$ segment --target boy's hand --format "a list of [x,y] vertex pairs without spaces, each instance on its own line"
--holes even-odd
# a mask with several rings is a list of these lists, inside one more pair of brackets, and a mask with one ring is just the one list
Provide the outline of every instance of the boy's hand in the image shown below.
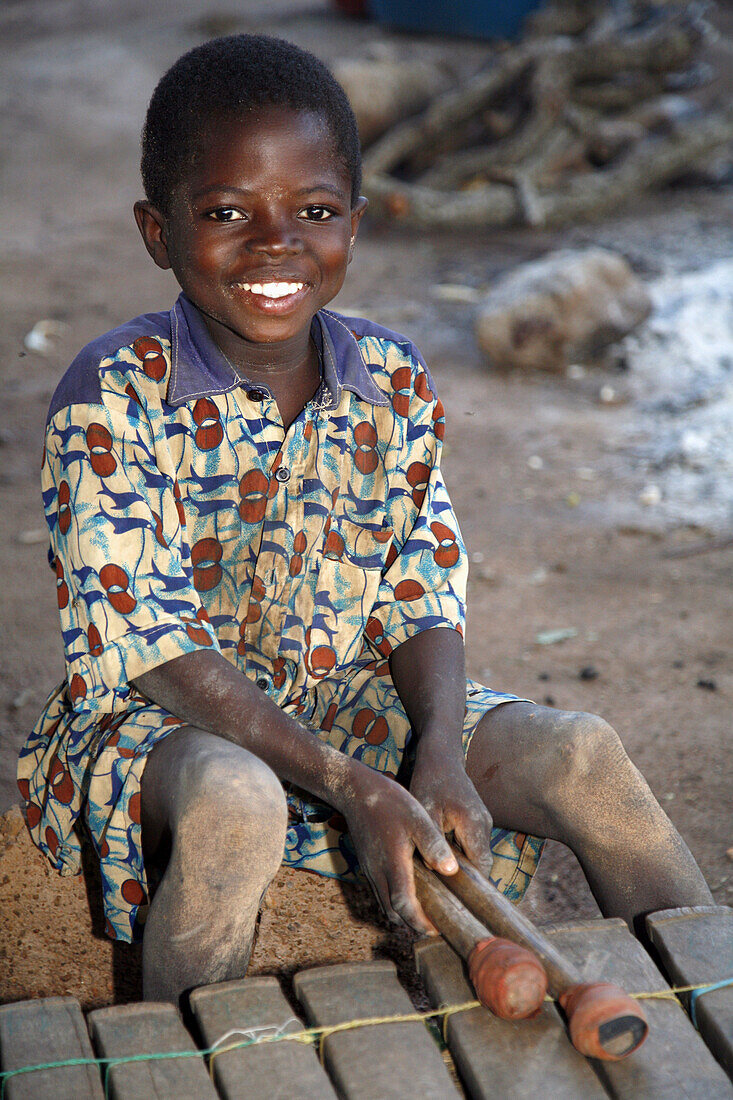
[[492,825],[491,817],[465,771],[462,736],[466,695],[465,661],[462,635],[455,629],[436,628],[419,632],[393,650],[390,656],[390,669],[395,686],[418,739],[410,791],[426,810],[442,835],[452,831],[469,859],[487,876],[493,862],[489,845]]
[[409,791],[419,801],[442,834],[453,833],[467,857],[487,878],[493,863],[490,845],[492,818],[467,774],[462,759],[430,756],[419,746]]
[[387,918],[396,923],[403,923],[419,932],[433,933],[435,929],[422,910],[416,896],[413,873],[413,852],[417,848],[427,866],[444,874],[454,874],[459,868],[443,834],[435,826],[425,810],[416,799],[395,781],[369,769],[360,769],[360,773],[354,784],[353,794],[342,808],[361,866]]

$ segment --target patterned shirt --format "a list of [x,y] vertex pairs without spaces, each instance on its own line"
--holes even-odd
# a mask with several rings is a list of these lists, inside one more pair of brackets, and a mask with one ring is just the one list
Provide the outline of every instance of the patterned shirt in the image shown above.
[[[411,342],[372,323],[320,310],[310,330],[323,364],[321,388],[286,431],[270,391],[242,380],[212,339],[198,310],[182,294],[170,312],[143,315],[88,345],[72,364],[53,397],[47,428],[42,480],[67,668],[66,680],[55,690],[21,753],[17,775],[33,839],[61,873],[76,873],[81,864],[76,822],[82,812],[100,863],[108,933],[122,939],[140,938],[150,896],[141,849],[141,779],[148,751],[183,722],[140,695],[130,681],[185,652],[216,649],[305,727],[337,749],[391,776],[398,775],[412,731],[389,674],[390,651],[421,630],[447,626],[463,633],[466,555],[439,468],[445,418],[429,373]],[[342,817],[304,792],[287,786],[291,817],[283,856],[288,864],[353,879],[359,865]],[[495,828],[492,837],[495,882],[514,900],[521,897],[536,865],[541,843],[532,837]],[[463,731],[464,752],[483,713],[515,698],[468,681]]]
[[213,647],[280,701],[351,663],[365,643],[383,655],[420,630],[441,625],[463,630],[466,558],[439,466],[445,416],[426,368],[412,344],[373,324],[319,311],[312,326],[325,367],[320,391],[285,433],[275,400],[265,387],[245,384],[211,339],[198,311],[182,294],[171,312],[145,315],[90,344],[73,364],[56,393],[50,412],[43,466],[43,499],[50,531],[71,703],[75,709],[102,714],[126,708],[134,677],[183,653]]

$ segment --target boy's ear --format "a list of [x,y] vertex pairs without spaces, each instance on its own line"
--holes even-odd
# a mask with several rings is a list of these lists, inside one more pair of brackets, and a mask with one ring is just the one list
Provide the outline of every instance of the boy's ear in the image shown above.
[[166,220],[163,214],[152,204],[146,200],[134,203],[134,214],[137,225],[148,252],[158,267],[165,270],[171,267],[166,241]]
[[353,256],[353,250],[358,227],[361,219],[368,206],[368,199],[364,196],[360,196],[352,207],[351,214],[351,240],[348,261],[350,263]]

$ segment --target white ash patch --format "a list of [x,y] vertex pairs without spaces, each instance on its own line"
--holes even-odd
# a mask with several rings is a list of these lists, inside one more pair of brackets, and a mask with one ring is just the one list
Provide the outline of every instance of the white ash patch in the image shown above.
[[733,528],[733,306],[733,260],[725,260],[703,270],[661,278],[650,287],[655,310],[646,324],[622,342],[632,370],[630,384],[635,400],[632,429],[621,448],[633,455],[644,478],[659,486],[661,497],[655,508],[660,519],[725,530]]

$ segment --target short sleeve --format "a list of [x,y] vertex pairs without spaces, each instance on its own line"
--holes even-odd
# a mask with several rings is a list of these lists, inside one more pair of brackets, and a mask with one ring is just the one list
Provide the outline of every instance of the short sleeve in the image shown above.
[[101,403],[76,403],[59,410],[48,424],[42,478],[44,506],[51,537],[51,562],[55,571],[70,700],[74,709],[104,713],[125,709],[132,690],[129,683],[139,675],[182,654],[202,648],[218,648],[216,636],[195,589],[190,561],[183,535],[185,520],[174,472],[170,467],[163,433],[157,438],[130,384],[125,391],[103,390]]
[[419,631],[436,627],[450,627],[464,634],[467,557],[460,531],[442,475],[440,465],[445,425],[443,405],[434,391],[434,385],[421,360],[416,357],[410,367],[399,367],[392,379],[394,411],[401,420],[402,444],[392,455],[387,508],[388,521],[394,533],[376,600],[365,632],[373,648],[384,656]]

